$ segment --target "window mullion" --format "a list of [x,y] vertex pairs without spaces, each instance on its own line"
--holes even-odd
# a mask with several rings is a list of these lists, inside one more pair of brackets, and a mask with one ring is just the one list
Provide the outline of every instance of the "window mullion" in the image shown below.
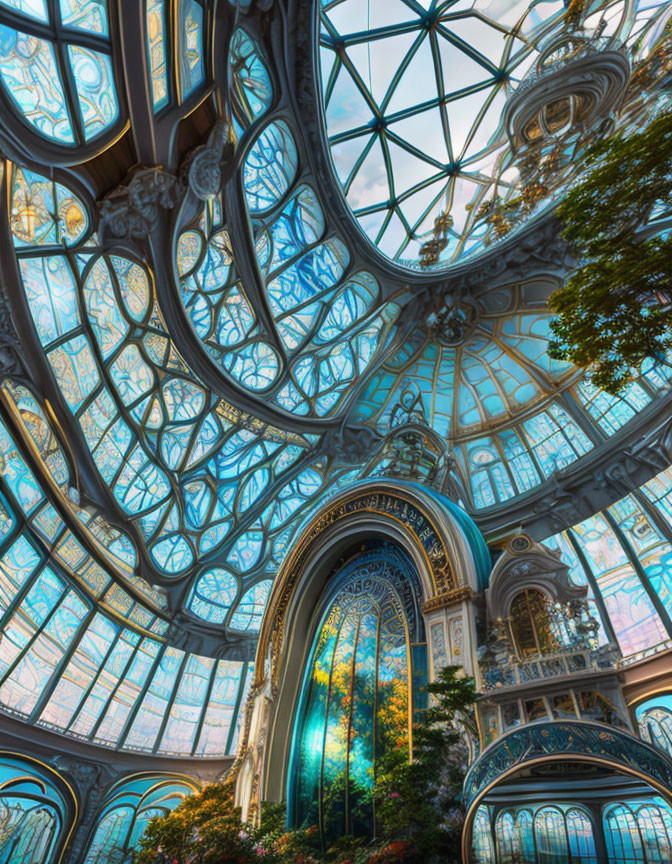
[[56,666],[53,672],[49,683],[44,689],[40,696],[27,721],[31,724],[35,723],[46,706],[58,684],[65,669],[78,648],[97,612],[95,605],[92,605],[87,613],[80,623],[78,630],[78,636],[72,640],[71,644],[64,652],[63,656]]

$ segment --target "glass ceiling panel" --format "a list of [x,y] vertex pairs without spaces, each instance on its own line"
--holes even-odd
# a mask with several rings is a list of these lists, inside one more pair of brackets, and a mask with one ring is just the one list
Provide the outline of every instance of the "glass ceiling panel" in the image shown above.
[[[232,134],[238,154],[239,212],[232,212],[228,193],[175,210],[174,260],[177,284],[156,285],[152,257],[101,244],[83,186],[66,187],[67,173],[5,163],[10,222],[25,307],[44,355],[33,358],[44,376],[38,388],[10,377],[0,381],[0,626],[8,636],[0,646],[0,711],[86,741],[168,755],[220,756],[234,753],[253,664],[192,653],[173,634],[183,625],[209,640],[221,635],[237,659],[250,657],[275,577],[300,530],[329,497],[361,476],[385,475],[389,457],[338,453],[335,430],[368,425],[374,447],[399,424],[399,406],[411,395],[410,422],[429,427],[453,459],[467,509],[496,507],[540,486],[625,427],[669,385],[668,368],[650,363],[620,397],[607,397],[576,370],[548,357],[549,317],[538,285],[511,285],[484,293],[455,314],[444,308],[417,327],[408,288],[363,265],[346,227],[336,221],[300,129],[292,125],[279,79],[250,32],[237,28],[227,55]],[[447,208],[452,219],[442,263],[468,255],[491,237],[491,224],[476,220],[475,209],[496,182],[500,195],[517,186],[500,129],[504,100],[538,56],[537,44],[564,14],[561,2],[546,0],[520,6],[404,0],[323,3],[322,76],[333,159],[340,180],[361,224],[389,257],[413,263],[438,214]],[[81,145],[119,126],[121,112],[115,90],[108,4],[100,0],[44,4],[39,0],[0,0],[0,83],[34,129],[60,144]],[[571,565],[597,580],[623,646],[634,653],[667,640],[670,545],[660,520],[672,523],[668,477],[662,475],[634,496],[567,533],[564,549],[584,549]],[[206,79],[209,3],[187,0],[174,5],[148,1],[146,9],[149,114],[191,95],[190,111]],[[637,53],[652,49],[659,4],[631,15]],[[178,295],[195,340],[188,348],[170,332],[175,310],[160,305],[169,290]],[[630,633],[611,586],[625,585],[637,602],[641,632]],[[186,362],[191,354],[212,368],[201,377]],[[625,32],[616,13],[606,27]],[[643,584],[662,598],[658,609]],[[606,546],[620,557],[605,563]]]
[[[115,84],[109,39],[107,0],[60,0],[58,11],[48,8],[44,0],[1,0],[0,5],[0,81],[21,119],[41,136],[62,146],[71,147],[84,144],[116,126],[120,116],[120,108]],[[4,10],[19,12],[18,19],[8,17]],[[15,26],[15,20],[23,21],[19,27]],[[82,38],[87,44],[78,44]],[[56,24],[57,14],[61,21]]]
[[[605,512],[596,514],[568,531],[543,541],[552,548],[560,550],[562,559],[569,567],[572,580],[579,585],[588,585],[592,604],[594,600],[594,590],[598,591],[608,618],[607,622],[626,660],[633,663],[641,656],[669,649],[672,635],[670,616],[672,609],[672,535],[669,530],[663,532],[657,524],[657,513],[665,513],[665,499],[671,495],[671,471],[662,472],[636,492],[618,501]],[[594,613],[599,619],[600,613],[596,608]]]
[[[515,164],[503,120],[504,105],[526,75],[532,75],[542,48],[563,28],[567,4],[559,0],[539,0],[529,3],[491,3],[473,0],[332,0],[322,3],[319,18],[319,73],[329,145],[336,176],[362,230],[387,258],[416,269],[424,258],[423,244],[436,238],[435,221],[440,216],[448,226],[438,257],[421,266],[442,267],[480,251],[549,204],[553,197],[547,193],[531,207],[520,205],[529,191]],[[657,21],[664,21],[666,3],[660,0],[630,4],[593,0],[583,12],[583,36],[614,39],[613,45],[627,42],[633,65],[643,59],[642,46],[655,38]],[[496,222],[486,218],[500,203],[511,206]]]

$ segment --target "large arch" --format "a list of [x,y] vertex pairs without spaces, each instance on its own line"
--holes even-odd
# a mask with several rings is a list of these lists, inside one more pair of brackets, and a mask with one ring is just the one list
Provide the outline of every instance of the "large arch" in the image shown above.
[[555,722],[533,722],[504,734],[489,746],[471,767],[464,783],[464,795],[467,811],[462,838],[462,860],[469,861],[474,823],[479,806],[491,791],[522,771],[542,765],[579,765],[596,766],[643,782],[668,802],[672,804],[672,760],[656,748],[626,732],[589,721],[575,720]]
[[[242,806],[243,816],[250,815],[260,800],[282,800],[286,788],[291,740],[303,677],[317,624],[314,615],[329,578],[343,557],[371,539],[385,540],[406,553],[418,576],[422,611],[430,632],[434,615],[443,616],[449,610],[459,616],[467,644],[476,644],[466,636],[476,633],[471,598],[484,586],[489,568],[489,555],[485,542],[473,523],[456,505],[428,490],[407,482],[371,481],[356,485],[335,497],[310,520],[278,573],[262,624],[256,662],[254,686],[248,706],[238,759],[238,803]],[[459,657],[468,672],[473,668],[470,654]],[[430,664],[430,678],[439,663],[438,659]],[[436,646],[429,635],[430,655]]]

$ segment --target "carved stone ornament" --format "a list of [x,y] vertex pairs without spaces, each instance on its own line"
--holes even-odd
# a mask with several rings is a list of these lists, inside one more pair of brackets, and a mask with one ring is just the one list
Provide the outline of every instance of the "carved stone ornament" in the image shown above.
[[22,374],[23,370],[19,352],[19,340],[11,313],[11,306],[4,294],[0,291],[0,377]]
[[198,199],[204,201],[212,199],[219,193],[222,183],[222,164],[231,160],[234,150],[234,146],[231,127],[227,120],[220,119],[215,124],[209,135],[207,143],[195,149],[190,155],[182,167],[181,175],[186,177],[190,189]]
[[274,0],[229,0],[230,5],[239,10],[245,14],[257,9],[261,12],[269,12],[273,5]]
[[80,806],[80,817],[73,837],[67,848],[64,864],[79,864],[84,860],[86,845],[92,832],[107,790],[118,774],[111,766],[82,760],[66,754],[58,754],[50,760],[53,767],[73,782],[77,792]]
[[174,175],[166,171],[160,166],[153,167],[137,167],[127,183],[118,187],[102,199],[98,205],[99,216],[98,229],[102,243],[146,238],[157,221],[160,209],[171,209],[175,207],[184,193],[184,186]]
[[382,438],[376,431],[364,426],[358,427],[345,425],[339,429],[329,430],[324,435],[322,445],[325,453],[343,464],[360,466],[367,463],[375,454],[382,443]]

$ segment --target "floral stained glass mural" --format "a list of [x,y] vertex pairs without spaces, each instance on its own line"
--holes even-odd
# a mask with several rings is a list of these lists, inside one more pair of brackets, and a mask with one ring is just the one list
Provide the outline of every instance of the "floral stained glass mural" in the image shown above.
[[386,747],[409,747],[409,724],[412,710],[411,661],[410,645],[416,623],[410,619],[399,591],[405,580],[413,580],[411,565],[391,548],[383,546],[378,552],[360,554],[336,576],[338,585],[324,606],[305,677],[300,719],[295,733],[290,818],[295,824],[317,825],[326,840],[349,832],[358,835],[372,833],[374,822],[372,799],[377,755]]

